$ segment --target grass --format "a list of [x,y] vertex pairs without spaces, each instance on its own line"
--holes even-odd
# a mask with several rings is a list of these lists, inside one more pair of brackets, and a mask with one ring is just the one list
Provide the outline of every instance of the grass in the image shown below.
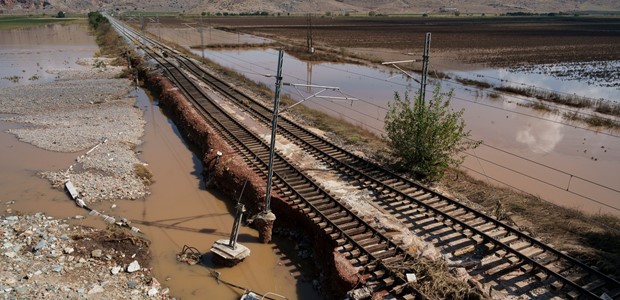
[[66,23],[84,20],[80,18],[57,18],[45,16],[4,16],[0,18],[0,29],[8,29],[25,28],[44,25],[48,24],[61,23]]
[[117,65],[124,65],[125,63],[124,57],[128,50],[127,46],[124,41],[111,26],[111,25],[105,18],[101,17],[97,18],[97,15],[92,15],[89,21],[92,29],[94,31],[96,38],[96,42],[100,49],[97,54],[98,55],[112,57],[117,59],[111,63]]
[[488,89],[492,87],[492,85],[486,82],[470,79],[458,77],[455,80],[462,84],[468,85],[475,86],[482,89]]
[[540,101],[536,101],[528,102],[524,104],[517,104],[524,107],[526,107],[531,108],[535,110],[547,112],[556,112],[557,110],[558,109],[553,109],[549,107],[549,105],[539,100]]
[[593,101],[588,98],[574,95],[565,95],[565,96],[554,93],[547,92],[538,90],[532,87],[526,88],[517,87],[511,86],[502,86],[498,87],[495,87],[495,90],[534,98],[545,101],[548,101],[572,107],[579,108],[593,107]]
[[602,127],[619,130],[620,128],[620,122],[607,118],[599,116],[593,115],[586,115],[584,116],[575,112],[567,112],[563,114],[564,118],[571,121],[578,121],[583,122],[591,126],[598,127]]
[[8,80],[14,83],[18,83],[20,79],[24,78],[23,77],[16,75],[12,75],[14,76],[6,76],[1,78],[7,80]]
[[153,178],[153,174],[151,172],[145,165],[140,163],[136,163],[135,165],[134,163],[134,171],[135,175],[148,185],[152,184],[154,182]]
[[501,98],[501,95],[499,93],[495,92],[491,92],[487,94],[490,99],[496,100]]

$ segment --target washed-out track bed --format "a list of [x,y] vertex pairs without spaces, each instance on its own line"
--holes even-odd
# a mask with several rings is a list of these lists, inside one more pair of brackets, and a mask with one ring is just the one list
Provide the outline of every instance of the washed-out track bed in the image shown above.
[[[285,137],[324,163],[353,185],[373,192],[377,206],[392,214],[419,236],[433,243],[450,256],[449,260],[467,268],[471,275],[479,275],[481,282],[497,290],[504,290],[510,294],[544,298],[600,299],[603,293],[613,299],[620,299],[620,283],[613,278],[496,219],[360,157],[326,140],[285,117],[279,117],[278,134]],[[405,251],[358,217],[345,205],[341,203],[278,153],[274,161],[274,183],[280,194],[293,206],[302,211],[336,241],[339,250],[356,266],[366,266],[360,271],[371,275],[377,289],[389,289],[402,286],[406,281],[390,270],[390,266],[412,259]],[[224,96],[242,107],[256,119],[270,126],[272,113],[270,108],[210,73],[196,63],[164,45],[142,35],[142,39],[172,55],[167,59],[159,56],[157,51],[149,51],[150,55],[165,67],[171,78],[199,108],[208,121],[243,157],[256,172],[266,177],[269,147],[264,141],[225,112],[182,72],[183,68]],[[401,297],[409,298],[420,294],[409,287],[399,293]],[[139,34],[116,24],[117,28],[132,36]],[[175,60],[174,65],[168,59]]]

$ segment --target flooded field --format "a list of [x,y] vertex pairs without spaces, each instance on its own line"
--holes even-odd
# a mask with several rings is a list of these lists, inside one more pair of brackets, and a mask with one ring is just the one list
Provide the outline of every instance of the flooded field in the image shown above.
[[[484,144],[474,151],[470,151],[464,166],[474,176],[495,183],[505,184],[538,196],[548,201],[594,213],[607,213],[620,215],[620,183],[613,175],[620,166],[620,140],[617,133],[589,127],[584,124],[570,123],[562,119],[561,115],[533,110],[522,105],[533,100],[520,96],[504,94],[496,96],[494,92],[460,84],[453,80],[443,80],[441,85],[444,92],[454,88],[453,108],[466,110],[464,115],[468,128],[472,130],[473,138],[483,140]],[[394,92],[414,94],[420,85],[397,71],[346,64],[321,63],[317,64],[304,62],[287,55],[284,59],[283,75],[285,83],[310,84],[340,87],[343,94],[335,93],[330,95],[352,97],[359,100],[335,101],[312,98],[303,103],[308,106],[322,111],[356,125],[362,126],[380,135],[383,133],[383,119]],[[206,57],[224,66],[231,68],[254,81],[274,87],[273,79],[264,75],[275,74],[277,54],[276,50],[239,50],[217,51],[210,50],[205,52]],[[282,91],[299,100],[321,90],[299,87],[285,86]],[[597,90],[602,97],[613,97],[618,95],[614,87],[589,86],[589,90]],[[431,94],[432,86],[441,82],[435,78],[431,82],[427,95]],[[560,80],[548,79],[556,83]],[[531,82],[537,82],[534,77]]]
[[86,25],[70,24],[72,25],[50,24],[42,26],[20,29],[0,30],[0,87],[18,84],[27,84],[54,81],[56,75],[52,71],[57,69],[72,68],[77,68],[76,58],[92,57],[98,49],[92,37],[86,29]]
[[[96,210],[131,220],[134,226],[140,228],[151,242],[151,250],[154,259],[150,267],[163,286],[170,288],[172,296],[183,299],[237,299],[243,290],[220,284],[210,275],[209,267],[221,273],[220,279],[260,293],[274,292],[285,296],[289,299],[320,299],[309,280],[290,257],[296,254],[292,242],[277,236],[271,244],[259,244],[256,231],[245,227],[240,228],[239,242],[250,248],[253,254],[235,268],[216,268],[207,259],[207,266],[190,266],[176,261],[176,255],[186,245],[195,247],[202,252],[207,252],[216,239],[228,238],[233,219],[231,201],[205,189],[200,160],[183,140],[173,123],[160,111],[156,100],[141,88],[132,93],[136,100],[136,106],[143,110],[146,123],[142,144],[138,146],[141,160],[147,163],[155,181],[151,187],[151,194],[145,199],[133,201],[121,200],[111,203],[106,201],[92,205]],[[25,125],[1,121],[0,126],[0,187],[2,214],[44,212],[52,216],[64,218],[87,214],[84,210],[76,206],[64,192],[52,188],[50,183],[38,177],[38,172],[48,170],[64,170],[86,151],[65,153],[47,151],[19,141],[5,130]],[[27,29],[0,31],[0,62],[2,77],[14,76],[27,77],[38,75],[38,79],[0,80],[1,87],[54,81],[55,77],[50,71],[59,68],[90,68],[75,64],[76,59],[93,56],[98,48],[84,26],[76,25],[51,25]],[[73,221],[78,224],[102,228],[106,225],[97,217],[88,217]]]

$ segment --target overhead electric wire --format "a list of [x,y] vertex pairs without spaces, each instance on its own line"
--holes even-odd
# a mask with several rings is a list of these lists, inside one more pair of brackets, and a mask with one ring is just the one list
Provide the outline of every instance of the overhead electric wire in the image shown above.
[[[604,206],[615,210],[620,211],[620,207],[615,207],[598,200],[589,197],[572,191],[569,189],[568,185],[566,189],[557,185],[538,178],[532,176],[511,168],[504,166],[483,158],[474,155],[466,152],[464,152],[465,154],[476,158],[482,160],[486,162],[505,169],[531,179],[545,184],[556,188],[569,193],[583,198]],[[495,177],[494,180],[498,181]]]
[[[561,173],[581,180],[588,183],[619,193],[620,191],[615,189],[569,173],[510,152],[484,143],[483,145],[495,150],[511,155],[535,164]],[[507,109],[462,98],[453,96],[454,99],[477,104],[500,110],[546,121],[596,132],[600,134],[602,133],[586,128],[576,126],[553,120]],[[539,181],[557,188],[567,191],[567,190],[543,180],[541,180],[486,159],[480,158],[485,161]],[[337,114],[339,116],[354,121],[354,123],[359,121],[347,115],[326,106],[326,105],[310,99],[309,101],[327,110]],[[330,66],[321,66],[334,70],[353,74],[377,80],[388,81],[383,79],[371,76],[337,68]],[[223,55],[269,71],[273,71],[273,69],[230,55],[222,54]],[[373,119],[378,119],[378,118],[359,111],[335,102],[333,103],[343,108],[366,116]],[[253,70],[245,66],[233,62],[229,59],[225,59],[220,55],[214,55],[232,64],[247,70]],[[609,206],[599,201],[583,195],[570,191],[568,191],[573,194],[600,204]],[[363,101],[376,107],[387,111],[388,108],[367,101]],[[363,125],[375,130],[380,133],[385,133],[383,130],[367,124]],[[302,81],[306,80],[286,73],[284,74],[290,77]],[[409,85],[396,82],[390,82],[394,84],[409,87]],[[620,137],[609,133],[603,133],[613,137]],[[265,75],[254,72],[250,72],[254,75]],[[481,174],[494,180],[497,180],[485,174]],[[479,158],[477,155],[466,154]],[[610,205],[609,208],[618,209]],[[349,97],[350,95],[345,93]]]
[[[484,143],[480,144],[501,152],[518,158],[540,166],[547,168],[565,175],[571,176],[578,179],[589,183],[609,190],[620,194],[620,190],[603,185],[589,180],[562,170],[546,165],[523,156],[512,153],[494,146],[489,145]],[[469,141],[475,141],[471,138],[467,138]]]

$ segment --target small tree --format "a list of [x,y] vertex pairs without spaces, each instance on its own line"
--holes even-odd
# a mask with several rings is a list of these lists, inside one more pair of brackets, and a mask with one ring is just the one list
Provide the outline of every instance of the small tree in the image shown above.
[[65,18],[65,13],[63,11],[59,11],[57,14],[57,18]]
[[452,91],[448,93],[440,93],[440,86],[436,86],[431,99],[426,103],[419,102],[419,95],[412,104],[407,92],[402,99],[396,91],[394,95],[394,102],[389,104],[389,109],[385,119],[385,126],[387,142],[391,149],[396,160],[396,165],[399,169],[413,173],[418,179],[436,180],[441,178],[448,167],[457,167],[464,161],[463,151],[476,147],[482,142],[469,140],[470,132],[465,130],[465,124],[462,118],[463,110],[453,111],[449,106],[452,95]]

